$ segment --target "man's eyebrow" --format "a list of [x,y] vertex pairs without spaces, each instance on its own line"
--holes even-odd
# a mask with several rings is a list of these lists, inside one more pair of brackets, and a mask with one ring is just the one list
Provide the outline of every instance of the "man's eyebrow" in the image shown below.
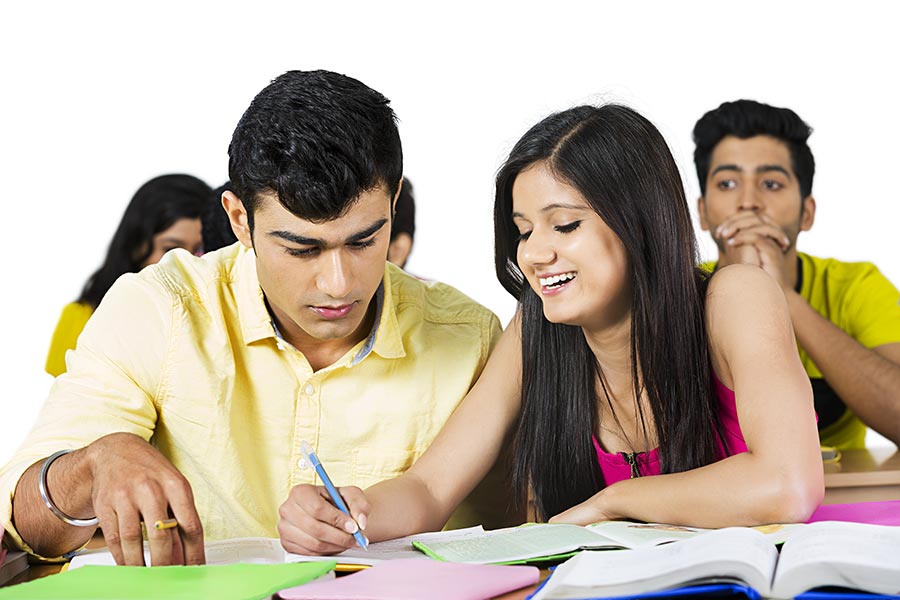
[[363,230],[350,236],[346,240],[347,243],[351,243],[360,241],[373,235],[387,223],[387,218],[382,218]]
[[734,171],[741,172],[744,170],[736,164],[723,164],[725,165],[720,165],[715,168],[710,174],[711,176],[716,174],[722,171]]
[[[754,170],[757,174],[769,172],[779,172],[790,178],[791,176],[790,171],[779,165],[774,164],[770,165],[761,165]],[[716,167],[709,175],[714,175],[722,171],[732,171],[743,172],[743,168],[735,164],[725,164]]]
[[[275,230],[267,233],[268,236],[279,238],[299,245],[311,246],[322,249],[328,246],[326,240],[298,235],[289,231],[283,230]],[[360,241],[371,236],[383,227],[389,221],[385,218],[382,218],[366,228],[347,237],[343,243],[352,243]]]
[[782,166],[778,165],[762,165],[756,168],[757,173],[775,172],[779,172],[790,178],[791,176],[790,172]]
[[326,245],[325,241],[317,238],[312,238],[301,236],[285,230],[275,230],[267,233],[268,236],[279,238],[299,245],[313,246],[319,248],[324,248]]

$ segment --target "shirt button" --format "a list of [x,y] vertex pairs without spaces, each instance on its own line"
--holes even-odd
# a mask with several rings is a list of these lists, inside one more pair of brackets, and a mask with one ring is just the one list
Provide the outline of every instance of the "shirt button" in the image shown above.
[[311,384],[307,384],[304,389],[305,394],[307,395],[311,395],[314,393],[315,389],[313,385]]

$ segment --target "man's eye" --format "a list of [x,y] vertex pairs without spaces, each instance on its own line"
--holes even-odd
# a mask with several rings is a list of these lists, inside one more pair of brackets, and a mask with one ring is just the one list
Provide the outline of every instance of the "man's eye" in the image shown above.
[[776,191],[782,189],[784,186],[780,182],[772,180],[767,180],[763,182],[764,188],[771,191]]
[[362,249],[370,247],[375,244],[375,238],[368,240],[364,241],[352,242],[348,244],[351,248],[356,249]]
[[574,231],[581,225],[582,221],[578,220],[564,225],[556,226],[555,230],[561,233],[570,233]]
[[735,188],[737,184],[734,180],[722,180],[716,184],[718,189],[723,190],[730,190]]
[[285,248],[285,251],[290,255],[296,257],[309,257],[316,253],[319,250],[316,248],[307,248],[303,249],[291,248]]

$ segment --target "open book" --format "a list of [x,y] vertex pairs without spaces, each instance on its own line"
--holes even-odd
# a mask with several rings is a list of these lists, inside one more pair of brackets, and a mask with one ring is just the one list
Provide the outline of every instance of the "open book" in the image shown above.
[[[310,556],[287,553],[282,547],[279,539],[271,538],[236,538],[205,543],[206,562],[210,565],[220,565],[242,563],[265,564],[318,561],[337,561],[338,565],[373,565],[386,560],[406,558],[427,558],[411,546],[414,541],[439,542],[451,541],[484,534],[484,530],[480,525],[473,528],[421,534],[370,544],[367,552],[357,547],[333,556]],[[115,560],[110,552],[103,548],[94,550],[87,550],[73,558],[69,566],[69,570],[88,565],[116,565]],[[145,563],[150,564],[149,546],[145,543]]]
[[664,590],[713,583],[738,584],[749,597],[791,598],[807,590],[829,586],[880,594],[900,594],[900,528],[855,523],[821,522],[805,526],[792,534],[779,552],[766,536],[750,528],[728,528],[714,531],[674,544],[625,552],[583,552],[559,566],[543,587],[533,596],[533,600],[593,598],[643,595]]
[[[583,550],[636,549],[692,538],[710,531],[706,529],[660,524],[650,524],[622,521],[605,521],[584,527],[570,524],[534,524],[490,531],[453,540],[436,539],[432,540],[413,540],[413,546],[433,558],[453,562],[487,564],[509,564],[514,563],[559,561]],[[781,543],[797,528],[804,525],[771,525],[758,528],[771,545]]]

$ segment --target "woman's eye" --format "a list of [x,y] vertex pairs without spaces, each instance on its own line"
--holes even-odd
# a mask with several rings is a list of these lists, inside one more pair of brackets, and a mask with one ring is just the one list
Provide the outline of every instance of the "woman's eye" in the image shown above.
[[520,232],[518,236],[518,240],[519,242],[526,241],[529,237],[531,235],[531,231],[526,231],[528,232]]
[[556,231],[563,233],[570,233],[574,231],[581,225],[582,221],[578,220],[568,224],[557,226],[555,228]]

